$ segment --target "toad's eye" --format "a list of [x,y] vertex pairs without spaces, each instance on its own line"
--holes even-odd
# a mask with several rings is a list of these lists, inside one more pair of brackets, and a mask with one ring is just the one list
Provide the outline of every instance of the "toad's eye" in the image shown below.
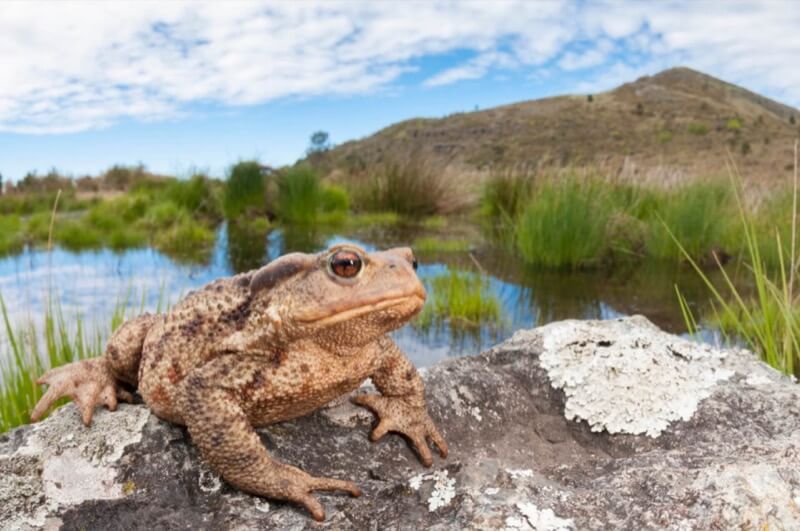
[[414,270],[417,270],[418,268],[418,262],[416,258],[412,258],[412,266]]
[[351,251],[339,251],[332,255],[330,259],[330,270],[336,275],[343,278],[353,278],[359,273],[362,267],[362,260],[359,255]]

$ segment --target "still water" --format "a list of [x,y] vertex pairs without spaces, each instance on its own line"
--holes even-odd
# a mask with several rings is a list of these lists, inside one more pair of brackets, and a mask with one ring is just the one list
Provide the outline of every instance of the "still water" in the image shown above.
[[[313,252],[344,241],[354,242],[369,250],[408,245],[421,234],[421,228],[366,226],[333,233],[318,229],[275,229],[263,234],[244,233],[224,225],[220,227],[214,250],[201,265],[182,263],[149,248],[118,252],[103,250],[85,252],[26,250],[21,254],[0,259],[0,291],[13,321],[40,319],[51,292],[57,297],[66,318],[81,314],[85,323],[105,329],[119,300],[127,300],[134,311],[142,308],[151,311],[177,301],[184,294],[214,279],[255,268],[285,253],[294,251]],[[567,318],[606,319],[633,314],[643,314],[665,330],[682,334],[685,329],[675,293],[676,283],[696,312],[702,313],[708,303],[707,291],[693,272],[677,264],[649,264],[611,272],[585,272],[565,273],[529,271],[516,259],[489,243],[477,243],[470,252],[417,254],[420,264],[418,273],[424,282],[453,268],[484,271],[488,276],[490,289],[501,304],[502,322],[499,326],[485,325],[466,331],[447,323],[424,331],[412,325],[395,332],[395,339],[416,365],[426,366],[447,357],[477,353],[512,334],[516,330]],[[467,226],[437,233],[438,237],[455,236],[478,242],[483,241],[474,228]],[[0,343],[5,341],[5,332],[0,330]]]

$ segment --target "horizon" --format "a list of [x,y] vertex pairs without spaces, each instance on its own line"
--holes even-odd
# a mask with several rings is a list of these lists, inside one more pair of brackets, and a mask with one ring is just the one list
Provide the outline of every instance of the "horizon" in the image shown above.
[[637,2],[593,3],[576,1],[537,3],[424,3],[411,10],[399,3],[306,3],[299,5],[266,2],[240,3],[221,9],[212,4],[187,3],[170,5],[121,3],[100,7],[93,3],[48,4],[45,17],[41,5],[16,2],[0,4],[0,49],[9,75],[0,80],[0,173],[6,181],[17,181],[30,171],[45,175],[51,168],[72,176],[100,173],[113,165],[143,165],[155,173],[183,176],[199,170],[219,178],[237,160],[254,159],[272,166],[288,165],[303,157],[313,131],[327,131],[334,145],[361,138],[399,121],[421,117],[430,118],[565,94],[599,93],[670,68],[686,66],[794,107],[800,106],[800,73],[791,67],[800,53],[800,7],[790,2],[741,2],[737,6],[681,2],[652,6]]

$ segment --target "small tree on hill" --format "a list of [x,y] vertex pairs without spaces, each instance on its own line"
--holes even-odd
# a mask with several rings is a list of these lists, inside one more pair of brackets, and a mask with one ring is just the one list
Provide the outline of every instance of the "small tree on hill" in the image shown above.
[[327,132],[321,130],[312,134],[310,138],[310,145],[307,151],[308,154],[324,152],[330,149],[329,136]]
[[792,125],[795,125],[796,123],[796,119],[794,115],[790,115],[789,119],[789,123]]

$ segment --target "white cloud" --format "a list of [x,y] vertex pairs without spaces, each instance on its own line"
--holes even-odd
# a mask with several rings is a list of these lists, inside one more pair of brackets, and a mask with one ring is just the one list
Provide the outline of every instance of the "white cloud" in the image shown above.
[[431,75],[423,84],[434,87],[513,69],[531,75],[538,70],[590,72],[584,87],[604,87],[628,74],[651,73],[664,66],[685,64],[797,104],[800,94],[800,3],[790,2],[543,2],[458,2],[443,0],[436,2],[237,2],[233,3],[135,2],[8,2],[0,3],[0,130],[31,133],[76,131],[103,127],[124,119],[157,120],[190,113],[195,103],[228,106],[256,104],[287,97],[360,93],[386,88],[428,56],[461,52],[468,58]]
[[453,83],[458,81],[481,78],[490,70],[496,68],[506,69],[513,68],[520,64],[511,54],[496,52],[489,52],[477,56],[464,64],[451,68],[445,70],[428,79],[423,83],[427,86],[439,86]]

